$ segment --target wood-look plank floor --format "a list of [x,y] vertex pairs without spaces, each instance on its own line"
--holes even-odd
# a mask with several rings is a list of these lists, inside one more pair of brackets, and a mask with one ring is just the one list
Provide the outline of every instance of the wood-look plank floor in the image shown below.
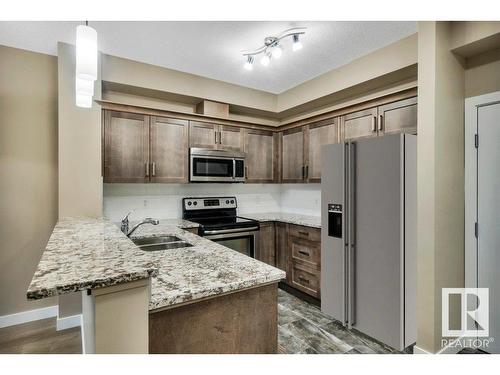
[[77,327],[60,331],[56,331],[56,318],[51,318],[3,328],[0,329],[0,353],[5,354],[78,354],[82,353],[80,328]]

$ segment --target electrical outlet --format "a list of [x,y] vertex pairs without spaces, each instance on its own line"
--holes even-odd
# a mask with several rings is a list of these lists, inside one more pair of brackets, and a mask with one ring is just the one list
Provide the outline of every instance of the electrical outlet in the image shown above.
[[148,200],[143,200],[143,207],[146,208],[148,207]]

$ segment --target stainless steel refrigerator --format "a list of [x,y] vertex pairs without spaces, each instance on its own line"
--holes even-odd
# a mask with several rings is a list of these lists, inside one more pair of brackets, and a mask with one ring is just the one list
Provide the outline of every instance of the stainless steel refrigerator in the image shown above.
[[322,149],[322,198],[321,303],[322,311],[344,323],[348,327],[356,329],[396,349],[401,350],[416,342],[416,135],[398,134],[325,146]]

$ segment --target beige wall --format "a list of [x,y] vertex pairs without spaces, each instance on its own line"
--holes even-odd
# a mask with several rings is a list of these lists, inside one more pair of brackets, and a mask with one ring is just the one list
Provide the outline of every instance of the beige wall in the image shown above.
[[278,95],[276,111],[281,112],[302,104],[360,84],[411,66],[417,63],[417,35],[415,34],[370,53],[347,64],[299,85]]
[[57,61],[56,57],[0,46],[0,210],[2,220],[0,226],[0,316],[56,304],[54,298],[35,302],[26,300],[26,290],[57,219],[58,206],[57,195],[57,152],[58,148],[57,133]]
[[[231,115],[232,119],[266,124],[272,126],[278,126],[284,122],[278,121],[283,118],[287,122],[303,113],[318,110],[326,111],[342,102],[391,87],[394,92],[395,86],[416,87],[417,35],[414,34],[304,83],[277,95],[199,76],[103,54],[102,67],[102,80],[106,82],[106,86],[117,88],[124,87],[126,92],[121,94],[114,89],[105,94],[105,99],[119,101],[124,104],[141,105],[163,109],[177,108],[183,112],[192,113],[194,99],[206,99],[230,104],[230,108],[238,109]],[[149,97],[145,98],[144,92],[153,92],[161,96],[176,96],[185,100],[184,104],[163,99],[155,100]]]
[[500,48],[466,59],[467,69],[465,73],[465,97],[471,97],[493,92],[500,91]]
[[[58,72],[59,158],[59,217],[78,216],[85,216],[98,217],[102,215],[102,187],[101,164],[101,111],[100,106],[94,103],[93,108],[89,109],[75,107],[75,47],[64,43],[58,43]],[[101,91],[100,82],[98,78],[95,88],[95,99],[99,99]]]
[[443,287],[464,287],[464,125],[463,121],[464,105],[464,61],[451,52],[451,22],[419,22],[419,53],[418,160],[418,212],[417,227],[418,243],[417,318],[418,322],[417,347],[433,353],[441,350],[441,291]]
[[[101,111],[100,106],[96,104],[90,109],[75,107],[75,50],[74,46],[63,43],[58,43],[58,71],[59,149],[59,217],[78,216],[85,216],[98,217],[102,216],[102,208],[103,190],[101,171]],[[81,297],[80,293],[59,296],[59,317],[65,317],[81,313]],[[99,76],[95,86],[95,99],[101,99],[101,86]]]

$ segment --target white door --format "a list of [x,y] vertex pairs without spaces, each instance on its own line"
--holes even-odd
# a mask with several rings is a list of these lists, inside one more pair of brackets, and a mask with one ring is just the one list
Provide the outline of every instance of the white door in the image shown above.
[[477,282],[479,288],[489,288],[489,336],[495,339],[486,350],[493,353],[500,353],[500,103],[482,106],[477,108],[477,131],[478,137],[477,160],[477,219],[478,225],[477,248]]

